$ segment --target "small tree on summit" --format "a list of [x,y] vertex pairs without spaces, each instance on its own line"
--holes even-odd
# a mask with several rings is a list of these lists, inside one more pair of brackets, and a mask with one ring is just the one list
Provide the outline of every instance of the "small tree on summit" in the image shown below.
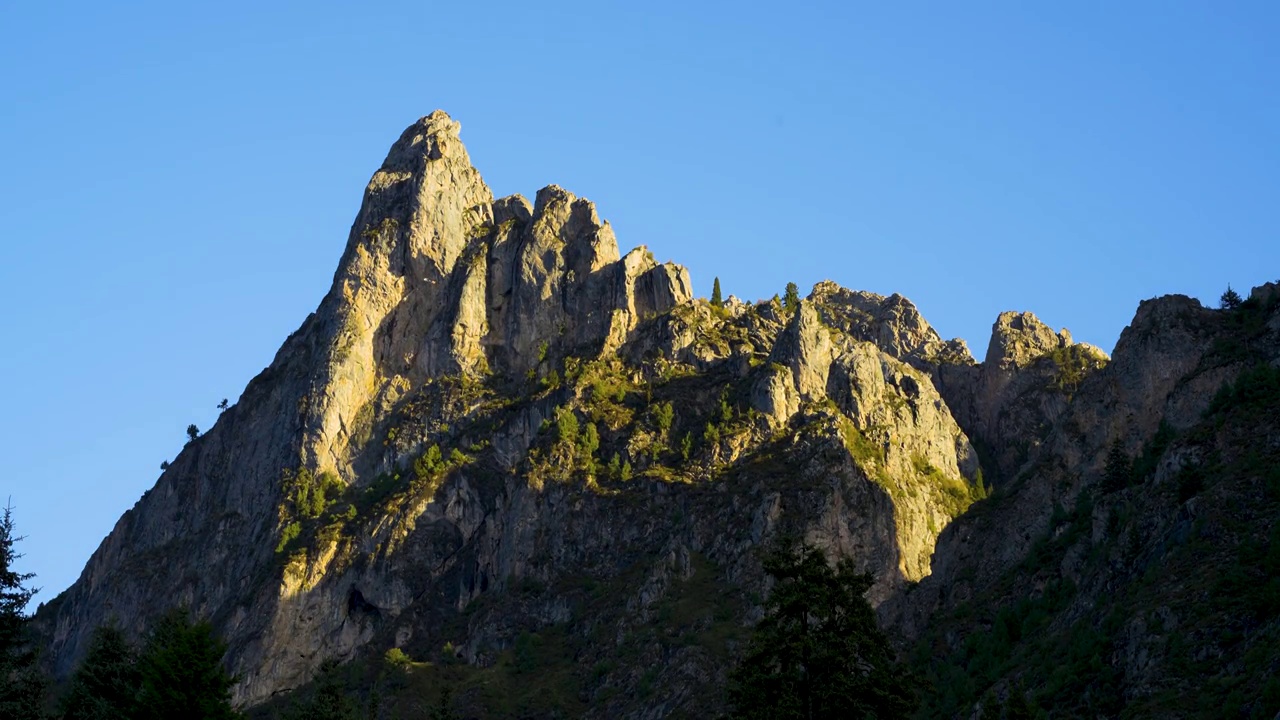
[[793,313],[799,308],[800,300],[798,293],[798,286],[793,282],[788,282],[783,299],[783,306],[787,313]]
[[712,292],[710,300],[711,305],[717,307],[722,307],[723,305],[720,282],[718,276],[714,280]]
[[1238,308],[1243,302],[1241,297],[1229,284],[1227,290],[1220,296],[1220,308],[1228,310]]

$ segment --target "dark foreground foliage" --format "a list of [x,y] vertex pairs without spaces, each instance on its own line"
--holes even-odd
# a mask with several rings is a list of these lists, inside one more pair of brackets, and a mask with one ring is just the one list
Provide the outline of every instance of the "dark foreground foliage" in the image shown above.
[[783,720],[789,718],[907,718],[914,708],[914,689],[904,669],[900,667],[864,596],[872,584],[871,575],[856,573],[850,560],[841,560],[833,571],[820,549],[802,545],[773,550],[764,560],[764,569],[775,581],[765,616],[756,627],[747,652],[732,675],[729,693],[734,718]]
[[1164,424],[1131,463],[1121,447],[1112,446],[1096,488],[1085,487],[1072,510],[1059,510],[1023,562],[968,602],[934,618],[915,650],[913,661],[927,686],[919,718],[1103,717],[1274,718],[1280,710],[1280,488],[1280,443],[1263,441],[1280,436],[1280,368],[1259,362],[1220,390],[1198,425],[1176,432]]
[[13,568],[13,562],[20,557],[14,546],[21,538],[16,536],[11,508],[6,506],[0,519],[0,718],[19,720],[39,717],[46,684],[37,669],[37,655],[29,637],[29,619],[24,613],[24,609],[36,590],[25,585],[34,575],[18,573]]
[[163,617],[150,632],[141,650],[134,648],[119,629],[109,626],[100,627],[94,633],[89,650],[73,676],[60,704],[61,716],[67,720],[183,720],[194,718],[205,720],[231,720],[241,717],[230,706],[230,690],[235,681],[221,665],[226,646],[215,636],[208,622],[193,622],[186,610],[177,610]]

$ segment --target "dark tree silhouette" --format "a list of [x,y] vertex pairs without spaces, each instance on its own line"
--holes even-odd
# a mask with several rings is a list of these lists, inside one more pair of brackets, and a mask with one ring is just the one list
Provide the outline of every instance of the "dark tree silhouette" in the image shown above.
[[1019,683],[1009,689],[1009,693],[1003,705],[1003,716],[1005,720],[1033,720],[1036,716],[1032,705],[1028,702],[1024,688]]
[[162,618],[151,631],[138,663],[140,682],[138,717],[144,720],[186,720],[190,718],[201,718],[205,720],[229,720],[240,717],[230,706],[230,689],[235,681],[221,665],[227,646],[214,635],[211,625],[207,622],[192,622],[186,610],[175,610]]
[[437,704],[431,711],[430,720],[458,720],[460,716],[453,711],[452,706],[452,690],[450,686],[446,685],[441,689]]
[[85,658],[71,679],[69,689],[62,702],[63,720],[114,720],[137,717],[137,698],[140,681],[136,652],[116,626],[108,625],[96,629]]
[[1125,450],[1122,441],[1117,438],[1113,443],[1108,453],[1105,465],[1104,476],[1104,492],[1109,493],[1118,491],[1128,486],[1132,481],[1133,472],[1131,459]]
[[315,694],[304,702],[296,702],[286,716],[286,720],[359,720],[360,714],[357,704],[348,696],[338,676],[338,664],[333,661],[326,661],[321,666],[315,678]]
[[720,282],[718,276],[714,279],[712,292],[710,300],[711,305],[718,307],[722,307],[723,305]]
[[1227,290],[1220,296],[1220,308],[1228,310],[1238,308],[1243,302],[1241,296],[1228,285]]
[[227,398],[223,398],[217,406],[217,409],[221,410],[225,410],[229,407],[229,402]]
[[874,612],[863,596],[873,583],[871,575],[857,573],[849,560],[841,560],[833,571],[822,552],[806,545],[784,546],[766,556],[763,569],[776,581],[766,606],[766,615],[757,626],[745,656],[731,675],[729,693],[734,718],[752,719],[827,718],[906,718],[915,709],[914,686],[908,672],[896,662],[888,641],[876,624]]
[[187,427],[186,431],[188,438],[188,442],[196,440],[199,436],[200,432],[198,428],[195,424],[191,424]]
[[0,520],[0,718],[19,720],[40,717],[46,683],[37,666],[37,656],[28,636],[29,617],[25,613],[25,607],[38,590],[24,585],[35,575],[31,573],[18,573],[13,568],[13,562],[22,556],[14,551],[14,545],[23,538],[15,535],[11,506],[6,505]]

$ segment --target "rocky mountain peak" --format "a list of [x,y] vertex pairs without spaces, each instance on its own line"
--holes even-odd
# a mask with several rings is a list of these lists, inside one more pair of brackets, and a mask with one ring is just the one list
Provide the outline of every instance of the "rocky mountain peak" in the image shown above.
[[594,204],[587,199],[578,197],[556,185],[550,185],[537,192],[532,215],[534,231],[541,241],[554,244],[557,240],[564,244],[563,252],[566,269],[576,277],[585,277],[620,259],[617,242],[611,227],[607,221],[602,222]]
[[1004,368],[1025,367],[1052,351],[1072,344],[1071,334],[1065,329],[1060,333],[1056,333],[1031,313],[1007,311],[1000,314],[993,325],[992,334],[984,362]]
[[329,360],[317,369],[326,390],[308,404],[308,441],[302,453],[319,467],[350,468],[350,460],[331,448],[345,446],[353,435],[370,431],[364,418],[392,408],[406,389],[437,375],[464,372],[478,377],[493,372],[521,375],[547,360],[583,346],[620,345],[644,315],[661,312],[693,296],[685,268],[659,265],[646,251],[622,261],[612,228],[600,219],[594,204],[552,184],[539,191],[532,205],[520,195],[494,200],[459,137],[460,125],[440,110],[406,128],[369,183],[331,292],[317,314]]
[[1249,297],[1256,302],[1263,305],[1270,303],[1273,299],[1280,296],[1280,282],[1269,282],[1252,288]]
[[[1136,447],[1161,423],[1188,428],[1238,368],[1224,350],[1276,353],[1280,317],[1208,310],[1186,297],[1145,302],[1117,345],[1116,360],[1023,312],[998,316],[983,364],[958,340],[944,341],[909,300],[819,283],[800,304],[695,301],[688,271],[639,247],[622,254],[612,228],[591,202],[553,184],[527,197],[493,198],[459,138],[460,125],[438,110],[406,128],[368,184],[330,293],[210,431],[189,443],[95,553],[78,582],[40,613],[55,670],[65,678],[98,624],[119,617],[134,636],[175,603],[211,620],[229,644],[237,701],[249,707],[308,683],[326,660],[381,663],[389,647],[421,660],[412,672],[461,662],[484,683],[507,672],[523,638],[566,667],[538,675],[589,678],[563,694],[583,711],[533,716],[655,717],[669,714],[718,715],[713,692],[768,588],[757,550],[783,536],[801,537],[875,575],[871,601],[900,600],[894,613],[907,627],[1021,559],[1031,541],[1097,472],[1100,454],[1116,436]],[[514,682],[530,694],[532,673],[518,672]],[[1272,302],[1275,288],[1262,288],[1253,303]]]
[[973,363],[972,358],[963,340],[956,339],[944,342],[910,300],[896,293],[886,297],[875,293],[846,289],[831,281],[823,281],[815,285],[810,297],[817,307],[823,321],[860,340],[872,343],[890,355],[920,368],[930,367],[940,362]]
[[436,110],[408,127],[390,149],[382,167],[382,171],[415,171],[423,161],[432,161],[447,159],[470,165],[469,157],[460,139],[461,125],[442,110]]

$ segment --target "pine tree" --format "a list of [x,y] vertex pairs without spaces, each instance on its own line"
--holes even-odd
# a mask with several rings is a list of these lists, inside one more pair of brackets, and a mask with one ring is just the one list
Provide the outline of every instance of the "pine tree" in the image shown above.
[[1106,493],[1116,492],[1128,486],[1132,480],[1132,462],[1121,441],[1118,437],[1113,443],[1106,459],[1103,488]]
[[360,715],[357,705],[346,693],[337,675],[338,666],[336,662],[328,661],[322,664],[317,675],[315,693],[307,702],[297,703],[286,715],[289,720],[358,720]]
[[850,560],[841,560],[833,571],[822,552],[809,546],[783,546],[766,557],[763,568],[776,582],[766,605],[766,615],[757,625],[745,657],[731,675],[729,697],[736,718],[908,718],[915,708],[914,689],[908,673],[895,662],[892,648],[876,624],[874,612],[863,596],[873,583],[870,575],[857,573]]
[[723,305],[720,282],[717,275],[714,280],[710,302],[712,306],[718,307],[722,307]]
[[139,698],[139,717],[145,720],[186,720],[193,717],[208,720],[231,720],[240,717],[230,706],[230,689],[235,681],[221,666],[227,646],[214,635],[211,625],[207,622],[192,622],[187,610],[176,610],[163,617],[151,632],[138,664],[141,683]]
[[93,636],[88,652],[70,681],[70,687],[62,702],[63,720],[113,720],[137,717],[137,696],[140,682],[136,652],[116,626],[108,625],[97,628]]
[[456,720],[460,717],[452,710],[452,688],[446,684],[441,690],[437,704],[432,710],[430,716],[430,720]]
[[17,573],[12,566],[14,561],[22,556],[14,551],[14,544],[23,538],[15,536],[11,506],[6,506],[0,521],[0,718],[23,720],[40,717],[46,685],[44,678],[38,672],[35,651],[28,636],[29,617],[24,614],[27,604],[38,590],[23,585],[33,577],[33,573]]
[[1032,720],[1037,716],[1028,700],[1022,685],[1019,683],[1010,689],[1003,707],[1003,716],[1005,720]]
[[798,293],[798,286],[793,282],[788,282],[783,299],[783,306],[787,313],[793,313],[799,308],[800,300]]
[[1228,285],[1227,289],[1220,298],[1220,308],[1229,310],[1237,308],[1243,303],[1241,296]]

